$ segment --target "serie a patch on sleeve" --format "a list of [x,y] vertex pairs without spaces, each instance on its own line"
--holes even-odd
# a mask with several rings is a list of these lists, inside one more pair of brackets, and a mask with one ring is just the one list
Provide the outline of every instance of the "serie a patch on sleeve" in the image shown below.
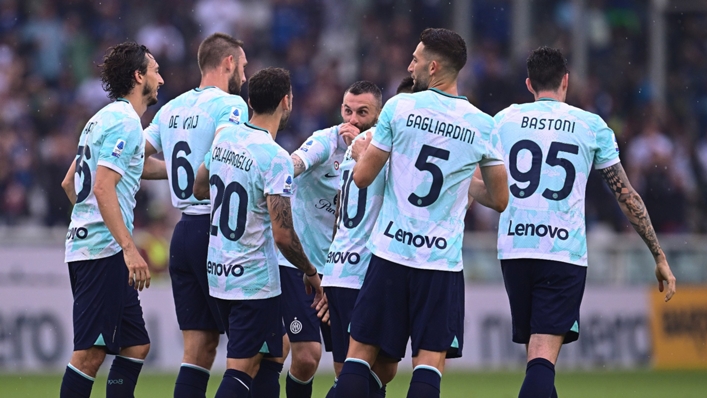
[[289,194],[293,193],[292,192],[292,184],[293,180],[291,176],[289,175],[288,175],[285,180],[283,187],[283,192]]
[[229,121],[235,123],[235,124],[239,124],[240,122],[240,112],[238,108],[234,107],[233,107],[230,114],[229,119]]
[[124,149],[125,145],[125,141],[122,139],[118,139],[112,151],[112,156],[118,158],[120,157],[122,152]]

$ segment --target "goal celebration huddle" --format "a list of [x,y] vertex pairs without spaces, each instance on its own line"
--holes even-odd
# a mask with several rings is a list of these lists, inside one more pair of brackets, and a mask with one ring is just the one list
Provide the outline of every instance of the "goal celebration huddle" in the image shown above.
[[[145,46],[130,41],[108,48],[100,68],[103,87],[113,102],[96,112],[80,134],[76,155],[61,185],[74,205],[65,251],[73,297],[74,350],[61,384],[60,397],[90,397],[97,372],[108,354],[113,356],[106,387],[106,397],[132,397],[151,344],[138,294],[150,285],[150,273],[133,240],[133,210],[141,179],[168,179],[172,205],[183,213],[171,236],[169,270],[177,318],[185,346],[174,387],[174,398],[205,397],[212,365],[224,363],[224,353],[215,351],[223,334],[227,341],[224,373],[215,397],[274,398],[281,395],[280,377],[286,358],[290,358],[283,388],[287,398],[309,398],[322,355],[332,355],[335,375],[326,398],[384,397],[401,360],[411,360],[413,371],[407,398],[441,397],[445,361],[464,355],[465,289],[462,256],[465,212],[474,201],[499,213],[498,256],[510,305],[513,341],[527,348],[527,370],[518,397],[551,398],[563,394],[555,388],[555,366],[561,347],[580,337],[580,308],[585,286],[588,259],[585,225],[585,190],[591,168],[597,169],[655,260],[655,276],[667,302],[675,293],[675,280],[641,198],[632,187],[621,164],[615,134],[599,116],[564,103],[569,85],[567,62],[560,50],[543,46],[528,53],[526,85],[535,101],[510,105],[494,116],[483,113],[458,92],[457,77],[468,61],[467,45],[459,34],[443,28],[422,30],[404,78],[393,97],[384,100],[381,89],[369,81],[355,81],[342,93],[341,123],[312,133],[291,155],[275,141],[298,106],[288,70],[269,66],[246,77],[248,44],[220,32],[203,39],[196,54],[202,82],[161,107],[145,130],[139,120],[149,106],[156,105],[159,87],[171,83],[160,75],[159,62]],[[239,96],[247,80],[248,98]]]

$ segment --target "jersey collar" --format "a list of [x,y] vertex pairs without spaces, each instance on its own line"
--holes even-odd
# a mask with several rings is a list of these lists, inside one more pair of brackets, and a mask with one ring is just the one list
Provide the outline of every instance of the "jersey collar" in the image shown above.
[[120,97],[116,99],[116,102],[124,102],[130,104],[130,102],[126,99],[122,97]]
[[539,98],[535,101],[546,101],[559,102],[559,101],[553,98],[546,97],[543,97]]
[[211,85],[213,86],[206,86],[202,88],[200,88],[198,87],[194,89],[195,91],[200,92],[204,91],[208,89],[215,88],[215,86]]
[[265,132],[266,133],[269,135],[270,135],[270,132],[267,130],[260,127],[254,125],[249,122],[245,122],[244,124],[248,127],[252,129],[253,129]]
[[465,96],[455,96],[448,93],[442,91],[436,88],[431,88],[428,90],[435,92],[444,96],[457,99],[461,99],[467,101],[468,101],[467,97]]

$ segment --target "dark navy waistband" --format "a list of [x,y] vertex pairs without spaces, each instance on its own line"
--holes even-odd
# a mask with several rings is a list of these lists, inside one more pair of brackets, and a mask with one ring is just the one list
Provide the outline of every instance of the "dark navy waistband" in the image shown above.
[[192,215],[184,213],[182,213],[182,216],[181,221],[186,221],[205,220],[210,220],[210,214]]

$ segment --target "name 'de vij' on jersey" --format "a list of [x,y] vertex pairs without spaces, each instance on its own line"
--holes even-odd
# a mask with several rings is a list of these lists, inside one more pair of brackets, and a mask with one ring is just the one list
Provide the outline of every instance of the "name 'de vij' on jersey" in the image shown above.
[[144,132],[146,140],[159,152],[163,152],[169,179],[172,204],[186,214],[195,215],[210,214],[210,200],[197,200],[193,195],[193,187],[196,171],[204,159],[205,154],[210,150],[216,130],[222,127],[239,124],[248,120],[248,108],[245,102],[240,96],[228,94],[216,87],[210,86],[202,89],[198,88],[185,92],[162,107]]
[[71,221],[66,239],[65,262],[100,259],[111,256],[122,250],[103,221],[93,189],[98,166],[104,166],[121,175],[116,191],[123,220],[129,232],[133,230],[135,195],[139,189],[144,160],[144,142],[140,119],[131,104],[126,99],[119,99],[99,110],[88,122],[80,135],[76,161],[76,173],[74,179],[74,186],[77,197],[71,216]]
[[[334,225],[340,173],[340,164],[348,147],[339,135],[339,126],[335,126],[314,132],[299,149],[294,152],[303,162],[306,168],[295,180],[293,191],[292,207],[294,227],[301,241],[305,253],[320,273],[323,269],[332,239]],[[295,267],[280,254],[279,263],[284,266]]]
[[272,230],[272,225],[266,199],[268,195],[292,196],[293,165],[289,154],[276,143],[268,131],[247,122],[238,126],[229,127],[221,131],[215,139],[211,150],[203,161],[210,174],[210,195],[212,199],[212,220],[206,269],[211,296],[229,300],[241,300],[270,298],[281,294],[279,267]]
[[501,150],[493,118],[477,109],[465,97],[449,95],[433,88],[419,93],[398,95],[389,100],[383,108],[371,144],[390,154],[382,208],[368,243],[369,249],[377,256],[396,263],[415,268],[448,271],[461,271],[463,267],[461,255],[465,214],[468,203],[468,188],[477,165],[488,166],[502,164]]
[[[322,285],[329,287],[339,287],[355,289],[361,288],[371,257],[371,253],[366,244],[377,219],[383,202],[383,196],[385,184],[385,169],[376,177],[371,185],[363,189],[359,189],[353,181],[352,174],[355,163],[351,154],[351,147],[349,147],[340,166],[341,176],[339,184],[339,189],[341,193],[341,205],[337,231],[328,253],[323,273]],[[362,132],[353,142],[364,138],[366,134]]]
[[599,116],[558,101],[541,99],[533,103],[513,105],[495,115],[509,173],[510,195],[509,204],[499,219],[498,254],[500,259],[532,258],[559,261],[583,266],[587,266],[587,252],[585,222],[585,192],[587,181],[592,165],[598,170],[619,163],[619,152],[614,133]]

